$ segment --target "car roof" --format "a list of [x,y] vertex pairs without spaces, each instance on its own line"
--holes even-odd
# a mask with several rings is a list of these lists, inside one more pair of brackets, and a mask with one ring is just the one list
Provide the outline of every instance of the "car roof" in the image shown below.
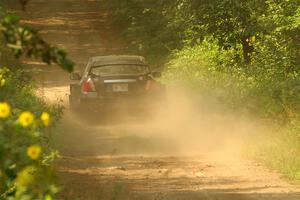
[[114,64],[122,64],[141,65],[147,65],[147,64],[144,57],[140,56],[122,55],[111,55],[109,56],[99,56],[90,58],[89,62],[93,65],[91,66],[98,66]]

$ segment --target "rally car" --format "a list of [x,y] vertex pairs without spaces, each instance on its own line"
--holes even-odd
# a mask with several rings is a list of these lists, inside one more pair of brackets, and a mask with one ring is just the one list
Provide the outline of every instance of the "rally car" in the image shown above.
[[80,108],[96,110],[118,105],[124,105],[129,106],[132,108],[151,106],[151,102],[155,102],[159,96],[163,93],[164,87],[154,79],[161,76],[161,72],[157,71],[152,71],[142,56],[136,56],[114,55],[112,56],[99,56],[90,58],[82,76],[78,73],[72,73],[70,77],[72,81],[70,85],[69,105],[71,109],[76,110]]

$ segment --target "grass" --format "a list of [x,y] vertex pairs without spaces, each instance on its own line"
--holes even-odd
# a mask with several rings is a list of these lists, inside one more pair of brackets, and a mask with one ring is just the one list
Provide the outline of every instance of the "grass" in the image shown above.
[[300,137],[299,133],[300,126],[300,122],[292,123],[292,124],[261,136],[260,138],[256,138],[256,142],[250,146],[248,150],[248,154],[253,158],[264,164],[268,167],[277,171],[283,174],[291,180],[300,181]]

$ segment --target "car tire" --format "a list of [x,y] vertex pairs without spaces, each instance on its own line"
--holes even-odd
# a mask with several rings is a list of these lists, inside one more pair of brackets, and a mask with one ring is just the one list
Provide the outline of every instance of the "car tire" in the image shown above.
[[81,106],[81,103],[80,98],[77,97],[73,95],[69,95],[69,107],[71,111],[76,111],[80,110]]

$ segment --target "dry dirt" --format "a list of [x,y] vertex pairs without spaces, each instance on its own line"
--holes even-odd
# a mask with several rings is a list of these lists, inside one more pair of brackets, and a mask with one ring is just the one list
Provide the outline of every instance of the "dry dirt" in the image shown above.
[[[161,108],[159,114],[153,119],[143,119],[125,115],[117,118],[113,112],[107,120],[101,120],[101,113],[97,113],[92,116],[72,114],[67,108],[58,138],[58,145],[63,157],[58,161],[59,178],[63,189],[58,199],[105,200],[131,200],[135,199],[152,200],[184,200],[249,200],[253,199],[266,200],[300,200],[300,188],[296,185],[287,181],[279,174],[259,164],[244,157],[240,153],[240,143],[233,140],[234,136],[257,130],[255,125],[243,120],[239,121],[236,127],[236,118],[219,112],[208,112],[208,108],[203,105],[202,111],[198,116],[185,98],[173,101],[171,96],[170,106],[166,109]],[[32,0],[25,13],[19,11],[24,18],[24,22],[39,28],[46,39],[51,42],[67,49],[77,64],[77,70],[81,71],[89,56],[118,53],[121,41],[108,24],[109,18],[101,0]],[[24,61],[41,85],[41,94],[48,100],[52,102],[60,101],[67,106],[68,82],[68,75],[55,66],[51,67],[45,66],[36,61]]]

